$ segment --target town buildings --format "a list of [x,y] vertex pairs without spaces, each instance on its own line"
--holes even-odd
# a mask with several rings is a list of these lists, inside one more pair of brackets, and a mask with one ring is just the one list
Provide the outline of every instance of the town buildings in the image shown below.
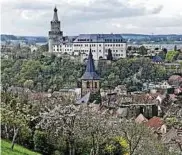
[[80,55],[82,60],[86,59],[89,55],[90,45],[92,49],[93,58],[94,60],[98,60],[102,58],[106,59],[108,54],[108,50],[110,49],[112,53],[113,59],[125,58],[126,57],[126,53],[127,45],[123,38],[120,34],[81,34],[76,37],[64,37],[63,35],[63,31],[61,31],[61,25],[59,20],[58,19],[57,10],[55,7],[54,12],[53,19],[51,22],[51,31],[49,31],[49,52],[51,52],[63,54],[76,55]]

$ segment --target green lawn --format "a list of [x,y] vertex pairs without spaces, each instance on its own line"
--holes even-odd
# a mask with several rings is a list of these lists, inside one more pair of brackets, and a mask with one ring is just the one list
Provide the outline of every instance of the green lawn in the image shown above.
[[19,145],[15,145],[13,151],[10,149],[11,145],[11,143],[7,141],[3,140],[0,140],[1,142],[1,147],[0,151],[2,155],[40,155],[39,153],[33,152]]

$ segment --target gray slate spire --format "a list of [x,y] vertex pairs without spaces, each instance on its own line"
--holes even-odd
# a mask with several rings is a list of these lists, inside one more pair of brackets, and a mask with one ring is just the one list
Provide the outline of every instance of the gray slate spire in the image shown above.
[[100,78],[95,71],[95,69],[93,57],[91,50],[91,47],[90,50],[87,63],[86,70],[82,77],[80,78],[83,80],[99,80]]
[[55,6],[54,10],[53,21],[58,21],[57,8]]

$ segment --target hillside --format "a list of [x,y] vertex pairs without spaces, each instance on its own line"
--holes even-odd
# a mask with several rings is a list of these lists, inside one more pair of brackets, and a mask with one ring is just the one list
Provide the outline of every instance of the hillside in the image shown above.
[[14,146],[14,150],[13,151],[10,149],[11,145],[11,143],[4,140],[0,140],[1,142],[1,154],[4,155],[40,155],[39,153],[33,152],[21,146],[17,145]]

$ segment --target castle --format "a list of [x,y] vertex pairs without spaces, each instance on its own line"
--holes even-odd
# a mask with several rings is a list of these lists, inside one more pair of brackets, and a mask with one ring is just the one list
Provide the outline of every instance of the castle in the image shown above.
[[72,55],[80,55],[82,60],[87,59],[90,51],[90,46],[92,49],[93,60],[106,59],[107,57],[109,49],[112,53],[113,59],[125,58],[126,56],[126,52],[127,46],[125,40],[123,39],[121,34],[81,34],[77,36],[73,37],[69,36],[63,36],[63,31],[61,31],[61,23],[58,19],[58,12],[57,8],[54,8],[54,13],[53,18],[51,22],[51,31],[49,31],[49,52],[52,53],[56,53]]

